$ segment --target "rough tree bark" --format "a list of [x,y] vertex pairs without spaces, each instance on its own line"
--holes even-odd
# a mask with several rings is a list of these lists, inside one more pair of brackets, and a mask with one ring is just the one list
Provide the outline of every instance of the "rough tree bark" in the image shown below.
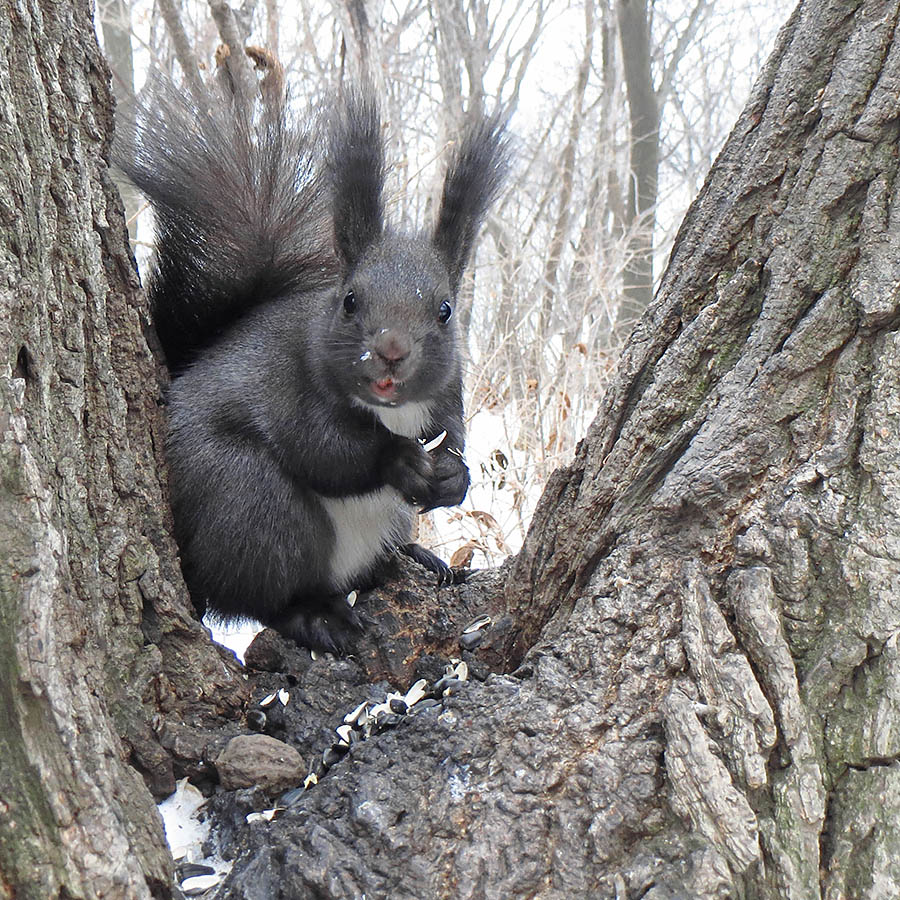
[[467,659],[475,679],[440,704],[358,745],[270,823],[247,824],[242,813],[273,802],[256,789],[216,794],[218,846],[238,859],[218,898],[375,897],[867,898],[899,895],[900,605],[900,245],[897,149],[900,125],[900,0],[817,0],[798,7],[681,232],[658,296],[625,350],[621,370],[572,465],[552,477],[522,553],[507,567],[437,593],[407,570],[402,587],[361,600],[380,622],[353,660],[315,660],[264,632],[249,657],[258,670],[244,683],[188,615],[163,514],[155,369],[140,337],[141,314],[121,219],[104,166],[109,105],[105,70],[89,37],[87,4],[5,3],[0,21],[0,107],[16,114],[0,118],[0,234],[3,316],[0,656],[0,897],[169,897],[168,872],[153,811],[128,758],[160,795],[183,770],[212,783],[208,762],[238,723],[224,720],[244,699],[287,681],[292,699],[266,726],[310,754],[349,708],[375,691],[434,670],[473,613],[488,610],[495,623]]
[[174,787],[173,757],[150,728],[153,715],[164,709],[171,718],[170,746],[205,742],[207,730],[242,703],[245,687],[234,661],[216,651],[190,613],[178,571],[159,478],[162,423],[156,367],[142,335],[143,311],[118,195],[105,164],[112,121],[108,70],[97,48],[88,3],[26,2],[0,3],[0,320],[0,474],[0,898],[138,898],[170,896],[171,864],[151,797],[131,763],[138,765],[157,794]]

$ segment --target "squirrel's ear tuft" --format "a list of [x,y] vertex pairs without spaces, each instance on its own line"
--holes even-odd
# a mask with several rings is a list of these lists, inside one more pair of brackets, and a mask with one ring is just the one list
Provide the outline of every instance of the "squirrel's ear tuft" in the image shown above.
[[384,151],[378,105],[370,90],[348,93],[335,116],[330,130],[327,160],[332,189],[336,248],[345,265],[352,266],[364,251],[381,237],[384,224],[383,190],[385,177]]
[[498,112],[491,116],[480,118],[471,123],[455,150],[448,167],[444,182],[441,203],[433,241],[448,270],[451,288],[455,292],[469,259],[475,238],[487,211],[501,187],[509,166],[509,147],[506,131],[506,118]]

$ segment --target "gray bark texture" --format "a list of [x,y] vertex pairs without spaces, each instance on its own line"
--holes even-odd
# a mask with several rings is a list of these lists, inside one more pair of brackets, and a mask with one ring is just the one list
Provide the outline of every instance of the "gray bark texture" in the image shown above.
[[[376,622],[351,659],[317,659],[265,631],[248,651],[246,673],[213,647],[189,612],[164,511],[158,371],[143,339],[144,315],[117,197],[105,165],[111,116],[107,72],[90,32],[88,4],[0,0],[0,348],[0,821],[0,899],[177,897],[150,793],[162,797],[184,773],[210,793],[211,845],[236,861],[215,898],[505,898],[886,900],[900,896],[900,416],[900,160],[900,0],[802,2],[784,29],[772,58],[679,235],[658,295],[632,337],[603,407],[572,464],[552,477],[522,552],[506,566],[439,591],[410,563],[399,564],[391,585],[358,600]],[[271,740],[230,740],[253,729],[320,760],[345,712],[420,678],[435,681],[449,656],[463,657],[471,676],[447,695],[349,748],[306,791],[277,795],[297,757]],[[217,763],[229,785],[250,784],[254,747],[266,747],[270,786],[222,788]],[[459,649],[461,626],[483,612],[493,619],[477,648]],[[281,687],[290,694],[286,705],[258,702]],[[251,817],[281,801],[275,818]]]
[[32,900],[169,896],[172,866],[152,798],[131,762],[138,765],[157,794],[172,790],[176,773],[172,753],[164,749],[149,723],[163,709],[177,722],[182,737],[200,735],[241,703],[244,684],[234,661],[216,651],[189,612],[166,519],[164,486],[159,480],[162,427],[158,371],[142,334],[144,315],[119,198],[105,163],[112,123],[108,68],[98,50],[87,3],[4,2],[0,3],[0,346],[3,356],[0,372],[0,897]]

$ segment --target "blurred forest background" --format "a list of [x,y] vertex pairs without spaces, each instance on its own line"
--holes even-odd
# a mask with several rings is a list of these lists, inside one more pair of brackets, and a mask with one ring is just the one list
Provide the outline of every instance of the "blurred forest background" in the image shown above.
[[[224,28],[235,27],[244,44],[268,47],[284,65],[292,100],[302,110],[327,98],[341,79],[369,78],[380,92],[389,148],[389,214],[395,222],[421,227],[430,224],[445,155],[467,114],[503,107],[511,115],[515,160],[511,181],[488,221],[458,307],[467,350],[468,459],[474,484],[462,509],[437,511],[420,529],[420,539],[457,564],[493,565],[518,549],[543,485],[552,470],[565,463],[590,424],[624,340],[651,298],[682,217],[734,122],[788,12],[777,0],[300,0],[246,0],[240,7],[216,0],[97,0],[97,29],[112,69],[118,102],[127,103],[152,65],[182,80],[182,62],[211,74]],[[148,259],[152,225],[136,223],[141,199],[124,192],[140,261]]]

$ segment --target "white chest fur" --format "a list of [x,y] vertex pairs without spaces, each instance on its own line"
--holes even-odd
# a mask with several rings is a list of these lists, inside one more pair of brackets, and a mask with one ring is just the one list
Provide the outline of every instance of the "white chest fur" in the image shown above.
[[340,498],[319,498],[334,527],[335,543],[330,563],[332,581],[337,590],[352,589],[357,579],[367,574],[378,560],[389,550],[410,540],[413,517],[413,510],[393,487],[384,487],[372,492]]
[[409,402],[397,407],[377,406],[356,400],[358,404],[373,413],[391,433],[411,438],[419,438],[431,423],[432,417],[431,404],[426,402]]

